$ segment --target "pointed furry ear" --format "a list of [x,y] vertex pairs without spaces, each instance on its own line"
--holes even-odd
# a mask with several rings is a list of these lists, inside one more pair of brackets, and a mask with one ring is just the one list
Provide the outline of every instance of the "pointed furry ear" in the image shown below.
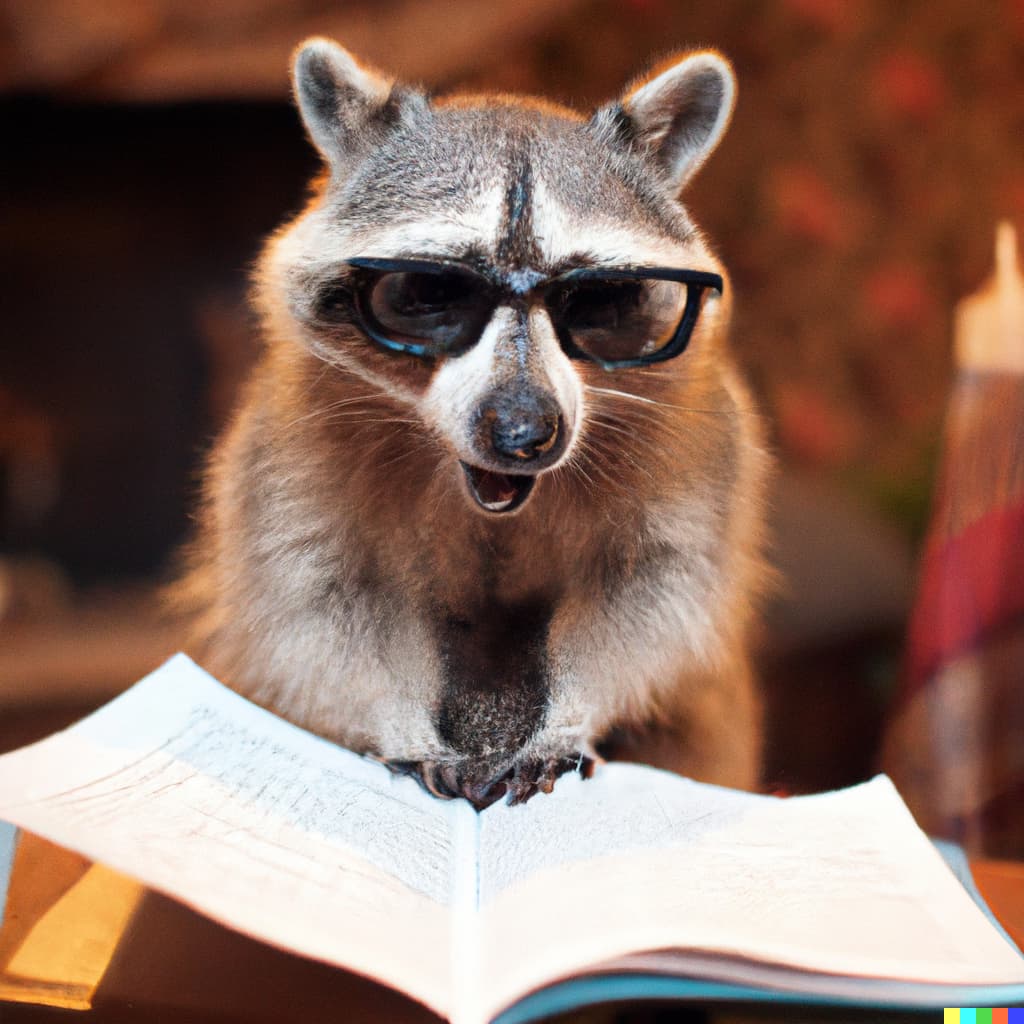
[[735,102],[735,77],[729,62],[717,52],[707,51],[689,55],[655,72],[634,86],[621,100],[620,107],[629,133],[659,164],[676,193],[681,190],[718,144],[730,120]]
[[293,65],[293,91],[304,123],[313,143],[331,164],[343,162],[375,120],[382,120],[389,114],[393,115],[393,82],[360,65],[350,53],[332,41],[324,38],[310,38],[297,49]]

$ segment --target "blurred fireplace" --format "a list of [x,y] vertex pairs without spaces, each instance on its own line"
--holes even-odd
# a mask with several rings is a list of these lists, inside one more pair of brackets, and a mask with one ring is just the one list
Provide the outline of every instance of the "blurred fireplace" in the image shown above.
[[0,554],[44,553],[57,559],[79,583],[158,571],[185,530],[192,496],[181,482],[194,478],[205,448],[253,351],[245,301],[248,269],[263,236],[301,202],[314,159],[286,102],[106,106],[16,97],[0,102],[5,132],[3,228],[0,247]]

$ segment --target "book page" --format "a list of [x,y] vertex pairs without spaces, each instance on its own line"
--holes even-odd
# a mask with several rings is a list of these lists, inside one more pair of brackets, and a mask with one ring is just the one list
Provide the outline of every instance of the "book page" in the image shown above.
[[491,1018],[528,991],[639,951],[679,949],[764,962],[802,970],[921,982],[981,985],[1024,983],[1024,960],[991,926],[911,818],[889,781],[883,777],[845,791],[784,800],[723,790],[634,765],[606,765],[590,781],[563,778],[550,796],[536,798],[524,807],[495,806],[482,815],[480,833],[481,974],[471,1017]]
[[0,759],[0,817],[121,871],[233,928],[263,941],[379,979],[447,1016],[452,998],[450,900],[464,884],[454,850],[455,823],[472,810],[463,802],[442,803],[429,797],[412,781],[294,727],[227,690],[181,654],[112,703],[70,729]]

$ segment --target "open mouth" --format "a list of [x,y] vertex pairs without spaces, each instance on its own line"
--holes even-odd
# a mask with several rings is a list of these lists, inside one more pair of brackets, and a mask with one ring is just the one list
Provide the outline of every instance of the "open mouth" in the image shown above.
[[477,504],[487,512],[500,514],[510,512],[520,507],[530,494],[536,481],[536,476],[506,474],[483,469],[460,461],[470,492]]

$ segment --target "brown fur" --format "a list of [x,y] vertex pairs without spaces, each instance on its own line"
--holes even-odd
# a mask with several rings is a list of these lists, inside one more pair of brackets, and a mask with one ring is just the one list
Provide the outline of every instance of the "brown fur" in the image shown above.
[[[614,753],[737,787],[757,785],[761,711],[746,652],[752,605],[762,583],[760,498],[766,466],[758,420],[727,350],[729,286],[716,314],[705,311],[685,355],[658,365],[611,372],[549,354],[519,373],[574,375],[583,407],[567,458],[541,476],[523,508],[508,516],[485,515],[468,500],[458,463],[462,435],[426,402],[437,384],[436,365],[372,346],[351,326],[319,328],[304,303],[335,262],[317,263],[322,248],[373,252],[374,225],[359,191],[360,137],[389,138],[386,131],[346,93],[337,104],[348,142],[335,144],[307,103],[303,109],[330,166],[307,210],[269,242],[261,268],[256,300],[263,317],[265,350],[209,463],[199,529],[175,600],[194,616],[193,652],[215,675],[276,713],[356,749],[413,768],[435,792],[488,802],[495,780],[523,799],[604,741]],[[421,101],[398,109],[413,136],[425,117],[454,119],[448,135],[426,135],[410,165],[460,157],[474,132],[486,142],[460,174],[486,191],[488,158],[502,174],[502,151],[529,144],[535,168],[553,167],[551,182],[573,177],[573,139],[586,130],[608,151],[586,194],[568,184],[575,216],[602,218],[614,201],[626,227],[689,255],[681,266],[721,269],[679,206],[664,195],[662,178],[693,173],[653,167],[650,153],[609,144],[601,114],[588,124],[549,105],[457,98],[425,115]],[[452,696],[450,652],[463,635],[482,637],[529,608],[544,609],[543,626],[523,628],[522,643],[544,648],[524,654],[512,626],[505,651],[543,669],[542,689],[493,694],[482,679]],[[438,734],[439,705],[460,716],[468,745],[455,750]],[[426,201],[395,183],[396,222],[425,216]],[[320,216],[323,243],[295,241]],[[470,652],[468,664],[506,666],[487,644],[489,662]],[[502,383],[513,371],[497,367],[493,379]],[[447,217],[443,198],[429,214]],[[374,98],[388,91],[375,79]]]

